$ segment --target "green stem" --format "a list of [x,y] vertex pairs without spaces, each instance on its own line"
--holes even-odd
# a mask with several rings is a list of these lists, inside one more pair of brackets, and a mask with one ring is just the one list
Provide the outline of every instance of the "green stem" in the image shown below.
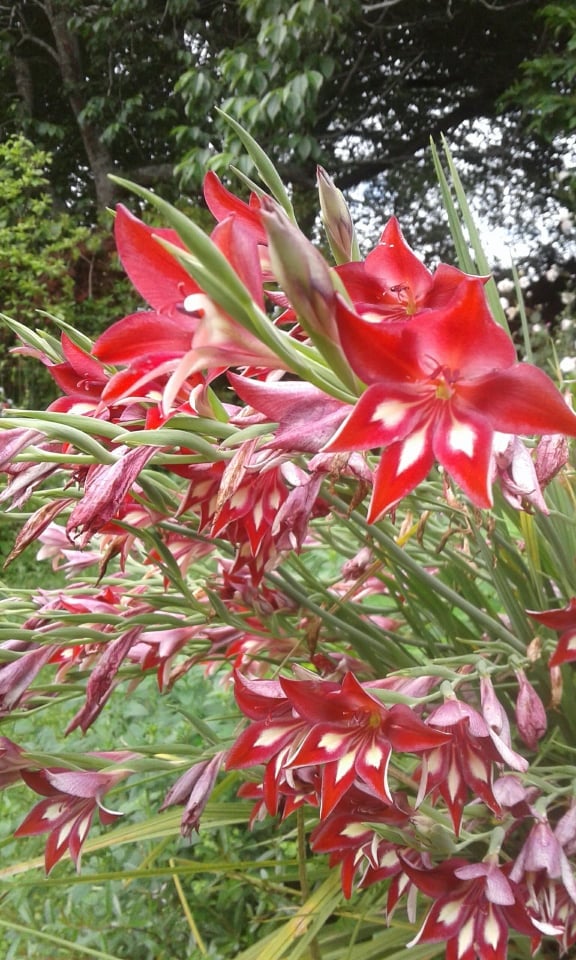
[[51,943],[66,950],[68,956],[72,956],[76,954],[98,958],[101,960],[119,960],[119,958],[108,953],[77,944],[59,937],[48,934],[32,928],[0,919],[0,926],[24,934],[27,939],[34,938]]
[[356,511],[349,512],[349,506],[337,496],[326,492],[324,495],[327,500],[343,512],[349,519],[362,529],[365,535],[369,535],[383,547],[388,555],[396,561],[405,571],[413,574],[432,591],[442,596],[492,635],[499,638],[521,654],[525,654],[525,645],[501,623],[467,600],[435,576],[428,573],[413,558],[376,524],[371,525]]
[[377,639],[372,640],[368,626],[361,618],[357,618],[361,628],[354,627],[350,622],[335,615],[325,608],[316,603],[304,591],[298,583],[286,570],[281,568],[274,573],[268,574],[267,578],[287,595],[298,602],[302,608],[319,617],[324,623],[332,628],[337,636],[354,643],[357,650],[366,661],[379,669],[382,664],[382,658],[374,656],[373,648],[375,643],[380,654],[385,643],[393,643],[394,656],[397,661],[402,658],[404,663],[397,663],[394,669],[399,669],[403,666],[409,667],[415,665],[415,659],[399,647],[397,636],[391,641],[383,634]]
[[[298,870],[301,895],[303,904],[306,904],[310,895],[310,886],[308,880],[306,865],[307,861],[306,838],[305,820],[303,807],[299,807],[296,812],[297,830]],[[321,954],[317,938],[315,936],[311,941],[309,947],[310,960],[321,960]]]

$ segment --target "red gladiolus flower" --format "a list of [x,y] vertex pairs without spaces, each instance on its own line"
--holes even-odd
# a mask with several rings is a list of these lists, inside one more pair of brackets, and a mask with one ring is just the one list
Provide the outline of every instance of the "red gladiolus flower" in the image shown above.
[[539,623],[549,628],[560,632],[560,637],[556,648],[549,661],[549,667],[553,668],[565,663],[576,661],[576,598],[572,598],[565,608],[556,608],[546,611],[525,611]]
[[[156,399],[161,393],[164,416],[169,414],[180,391],[193,388],[201,383],[199,370],[251,364],[276,367],[278,358],[256,338],[228,316],[205,294],[173,254],[162,246],[161,239],[184,251],[184,244],[173,230],[149,227],[120,205],[117,209],[115,233],[119,256],[131,282],[153,309],[125,317],[111,325],[95,342],[93,353],[102,362],[129,366],[113,375],[102,393],[103,402],[118,403],[124,398],[139,395]],[[248,212],[241,216],[235,206],[213,231],[210,237],[226,258],[259,305],[263,305],[263,280],[257,244],[264,236],[256,214],[250,214],[248,206],[238,202]],[[210,182],[210,197],[228,192]],[[221,196],[216,208],[223,210]]]
[[506,960],[510,929],[539,940],[540,934],[525,906],[525,894],[523,889],[511,880],[492,858],[482,863],[466,863],[458,859],[446,862],[433,869],[421,870],[404,860],[404,870],[416,886],[434,901],[417,936],[409,943],[409,947],[419,943],[447,943],[446,960]]
[[405,242],[396,217],[392,217],[388,222],[376,247],[371,251],[363,262],[345,263],[335,269],[344,284],[358,314],[370,320],[407,320],[420,312],[444,307],[452,298],[460,283],[469,277],[453,266],[440,264],[433,275]]
[[[352,673],[347,673],[341,683],[323,680],[281,679],[277,681],[247,681],[243,678],[236,684],[237,698],[242,711],[257,719],[238,739],[228,757],[228,767],[244,767],[268,762],[267,778],[270,795],[275,794],[270,781],[286,776],[286,770],[296,771],[303,768],[321,768],[320,799],[322,819],[330,813],[355,783],[366,784],[385,805],[394,803],[388,782],[388,765],[393,751],[413,753],[444,747],[451,739],[450,735],[432,728],[419,719],[409,707],[398,703],[387,709],[370,691],[370,684],[361,685]],[[258,688],[260,684],[266,684],[260,697]],[[275,758],[276,766],[269,764]]]
[[387,774],[392,751],[416,753],[435,748],[442,749],[450,740],[450,736],[434,730],[421,721],[409,707],[398,703],[388,708],[369,692],[369,685],[362,686],[350,672],[335,690],[329,690],[326,681],[280,680],[282,687],[298,714],[306,718],[311,725],[309,732],[290,758],[289,765],[295,767],[318,765],[323,767],[322,780],[321,817],[327,816],[356,779],[368,785],[383,802],[392,803]]
[[368,519],[373,521],[389,510],[426,478],[435,461],[439,462],[478,508],[492,506],[490,475],[494,431],[513,434],[561,432],[576,436],[576,417],[548,377],[538,368],[516,362],[515,348],[506,333],[493,320],[486,304],[481,279],[463,278],[447,305],[398,323],[368,323],[338,300],[338,328],[342,347],[355,373],[369,386],[325,450],[331,453],[385,447],[376,475]]
[[434,710],[429,717],[429,724],[451,733],[452,739],[449,745],[442,749],[435,749],[425,756],[422,775],[422,793],[437,789],[447,804],[457,834],[460,830],[463,808],[468,799],[468,789],[496,814],[501,815],[501,809],[492,790],[493,763],[503,761],[524,772],[528,765],[524,759],[512,751],[477,711],[453,697]]
[[103,824],[108,825],[123,814],[106,809],[101,802],[105,793],[131,773],[130,769],[120,768],[103,771],[85,771],[47,768],[39,771],[22,770],[21,775],[29,787],[46,798],[36,805],[15,832],[15,836],[28,836],[49,833],[45,854],[45,865],[47,874],[68,850],[77,870],[80,865],[81,847],[87,837],[96,809]]
[[360,873],[359,885],[364,887],[404,871],[394,845],[379,837],[372,824],[379,823],[400,829],[405,828],[410,822],[411,812],[402,805],[403,798],[393,794],[394,804],[384,803],[369,787],[357,785],[351,788],[328,816],[323,819],[310,834],[310,846],[316,852],[330,852],[329,867],[341,864],[341,877],[344,896],[349,899],[352,895],[355,876]]

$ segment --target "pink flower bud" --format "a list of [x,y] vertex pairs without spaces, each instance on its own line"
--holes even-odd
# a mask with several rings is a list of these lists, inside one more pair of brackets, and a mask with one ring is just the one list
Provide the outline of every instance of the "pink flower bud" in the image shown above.
[[568,444],[566,438],[563,434],[552,434],[542,436],[538,443],[536,450],[535,469],[536,475],[541,488],[545,487],[556,475],[568,461]]
[[519,690],[515,708],[517,727],[522,740],[530,749],[535,750],[539,741],[547,730],[546,712],[541,699],[532,685],[527,679],[523,670],[516,670],[516,674],[519,684]]

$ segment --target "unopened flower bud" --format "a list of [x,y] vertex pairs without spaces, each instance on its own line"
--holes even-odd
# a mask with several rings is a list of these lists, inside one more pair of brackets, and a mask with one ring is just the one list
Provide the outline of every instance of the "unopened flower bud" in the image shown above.
[[175,804],[185,804],[185,808],[181,823],[181,831],[183,836],[189,836],[192,830],[198,830],[200,818],[212,791],[219,771],[224,759],[224,752],[219,752],[210,759],[198,762],[188,769],[176,782],[168,792],[160,808],[161,811]]
[[335,319],[335,292],[329,267],[319,252],[297,227],[290,221],[278,204],[265,196],[262,200],[261,216],[268,236],[271,264],[276,277],[305,330],[311,335],[318,333],[337,342]]
[[542,640],[539,636],[535,636],[529,644],[527,648],[526,653],[528,659],[530,663],[533,663],[540,659],[542,650]]
[[560,434],[543,435],[536,446],[535,471],[540,487],[544,488],[568,462],[568,445],[566,437]]
[[322,218],[332,253],[337,264],[340,264],[360,259],[354,227],[350,212],[341,190],[337,188],[333,180],[322,167],[318,166],[317,171],[317,178]]
[[517,727],[522,740],[530,749],[535,750],[539,741],[546,732],[547,728],[546,712],[541,699],[532,685],[527,679],[523,670],[516,670],[516,674],[519,684],[519,691],[515,708]]
[[562,700],[563,690],[563,683],[561,670],[559,666],[550,666],[549,670],[551,686],[551,707],[555,709],[559,706]]

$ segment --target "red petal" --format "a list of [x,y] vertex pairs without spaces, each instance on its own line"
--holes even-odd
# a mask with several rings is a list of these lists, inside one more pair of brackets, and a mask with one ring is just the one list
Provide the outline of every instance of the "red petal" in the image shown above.
[[420,374],[415,353],[416,344],[408,331],[413,320],[386,321],[373,323],[363,319],[350,309],[338,295],[336,301],[336,323],[343,350],[353,370],[364,383],[371,384],[386,380],[400,381],[417,380]]
[[65,362],[48,366],[47,368],[50,375],[60,389],[62,391],[69,396],[86,401],[96,401],[99,399],[101,390],[103,385],[106,381],[106,377],[101,373],[97,381],[83,381],[79,375],[69,363]]
[[268,719],[270,720],[253,722],[238,738],[227,755],[226,768],[230,769],[243,768],[268,762],[281,750],[293,740],[302,725],[302,721],[298,720],[291,721]]
[[193,336],[198,326],[199,319],[180,314],[175,319],[149,311],[130,315],[112,324],[95,342],[93,352],[99,359],[106,363],[121,364],[143,357],[158,354],[166,354],[181,355],[190,349]]
[[29,836],[38,835],[53,830],[59,830],[62,825],[70,820],[75,814],[78,803],[61,794],[55,794],[55,796],[41,801],[35,805],[14,833],[15,836]]
[[426,307],[436,309],[447,306],[455,295],[456,291],[463,279],[470,279],[470,277],[455,267],[451,265],[440,263],[433,276],[433,285],[426,299]]
[[356,760],[356,773],[363,781],[369,785],[384,802],[393,803],[393,799],[390,793],[387,777],[388,768],[392,752],[390,744],[380,736],[374,734],[370,741],[363,745]]
[[334,762],[328,763],[323,767],[321,797],[320,819],[323,819],[329,815],[350,787],[354,781],[356,774],[354,761],[352,757],[344,757]]
[[559,666],[564,663],[572,662],[576,661],[576,629],[572,629],[562,634],[554,652],[549,661],[549,667]]
[[358,308],[369,309],[370,306],[381,307],[384,299],[384,287],[382,279],[368,273],[364,262],[355,261],[336,266],[334,270],[342,281],[353,304]]
[[450,741],[450,736],[429,726],[419,719],[407,705],[397,704],[390,707],[387,712],[383,727],[384,732],[394,750],[402,752],[418,752],[438,747]]
[[256,240],[252,229],[239,218],[229,217],[216,226],[212,234],[212,239],[229,262],[251,294],[255,302],[262,306],[264,302],[263,289],[263,280]]
[[446,308],[423,313],[410,322],[409,330],[416,340],[420,369],[429,375],[433,375],[441,366],[447,368],[464,381],[480,377],[499,369],[511,367],[516,362],[516,352],[510,337],[493,319],[487,306],[482,279],[464,276]]
[[397,384],[389,381],[372,385],[362,395],[347,419],[331,440],[324,448],[324,452],[335,452],[370,449],[374,447],[385,446],[405,438],[419,427],[430,414],[434,407],[434,389],[427,386],[422,387],[410,384]]
[[115,236],[118,253],[123,266],[131,282],[144,299],[156,310],[177,316],[177,305],[183,302],[187,295],[198,291],[199,287],[188,273],[177,261],[154,237],[162,237],[182,249],[186,249],[175,230],[149,227],[131,213],[122,205],[117,205],[115,221]]
[[336,762],[345,756],[355,754],[359,745],[365,737],[361,728],[347,728],[343,725],[339,726],[328,723],[318,723],[311,729],[290,758],[289,766],[293,768]]
[[501,432],[518,434],[562,433],[576,437],[576,415],[572,412],[551,380],[543,371],[528,364],[516,364],[506,370],[497,371],[470,382],[458,382],[457,391],[462,400],[482,413],[495,429]]
[[388,292],[396,288],[409,287],[414,301],[419,304],[423,302],[432,286],[432,275],[414,253],[405,241],[396,218],[392,216],[384,229],[379,243],[366,258],[366,272],[377,277]]
[[[453,894],[445,897],[433,904],[417,937],[410,942],[409,946],[414,945],[418,942],[436,943],[446,941],[450,941],[457,937],[473,912],[475,904],[470,902],[466,894],[466,889],[471,883],[462,884],[463,889],[461,893],[457,888]],[[461,960],[468,960],[468,951],[461,955],[454,952],[453,956]],[[472,957],[477,957],[476,953],[472,952]]]
[[165,384],[166,377],[173,372],[179,361],[179,357],[156,354],[152,357],[143,358],[126,369],[122,369],[112,376],[105,388],[102,390],[101,399],[105,404],[114,404],[127,397],[143,397],[148,398],[153,391],[161,391]]
[[323,722],[333,723],[341,720],[343,709],[342,703],[338,696],[332,696],[340,694],[341,689],[340,684],[331,681],[321,680],[303,680],[287,678],[280,678],[280,684],[286,696],[297,713],[312,723]]
[[217,175],[212,170],[206,174],[203,186],[204,198],[209,209],[216,220],[221,221],[232,215],[249,225],[254,236],[259,244],[267,244],[266,232],[263,227],[259,212],[234,195],[224,187]]
[[555,630],[559,630],[576,629],[576,598],[572,598],[565,608],[557,608],[546,611],[526,611],[531,617],[543,625]]
[[382,514],[389,510],[426,478],[434,462],[432,443],[433,423],[429,422],[404,440],[393,444],[384,451],[374,477],[374,487],[367,517],[369,523],[375,522]]
[[234,693],[239,708],[244,715],[252,719],[259,720],[278,712],[278,708],[289,707],[286,697],[278,680],[253,680],[236,671],[234,671]]
[[433,441],[434,454],[437,459],[475,505],[482,508],[486,508],[492,505],[490,474],[493,432],[487,421],[475,413],[473,417],[463,413],[461,407],[456,403],[447,403],[436,425]]
[[405,872],[415,886],[427,896],[434,900],[446,899],[447,895],[459,888],[463,890],[467,889],[471,884],[456,880],[454,870],[461,866],[466,865],[467,861],[461,858],[454,858],[438,864],[433,869],[416,867],[400,854],[400,859]]
[[101,365],[94,358],[79,347],[63,332],[60,340],[65,358],[81,379],[92,381],[102,381],[106,379],[106,374]]

